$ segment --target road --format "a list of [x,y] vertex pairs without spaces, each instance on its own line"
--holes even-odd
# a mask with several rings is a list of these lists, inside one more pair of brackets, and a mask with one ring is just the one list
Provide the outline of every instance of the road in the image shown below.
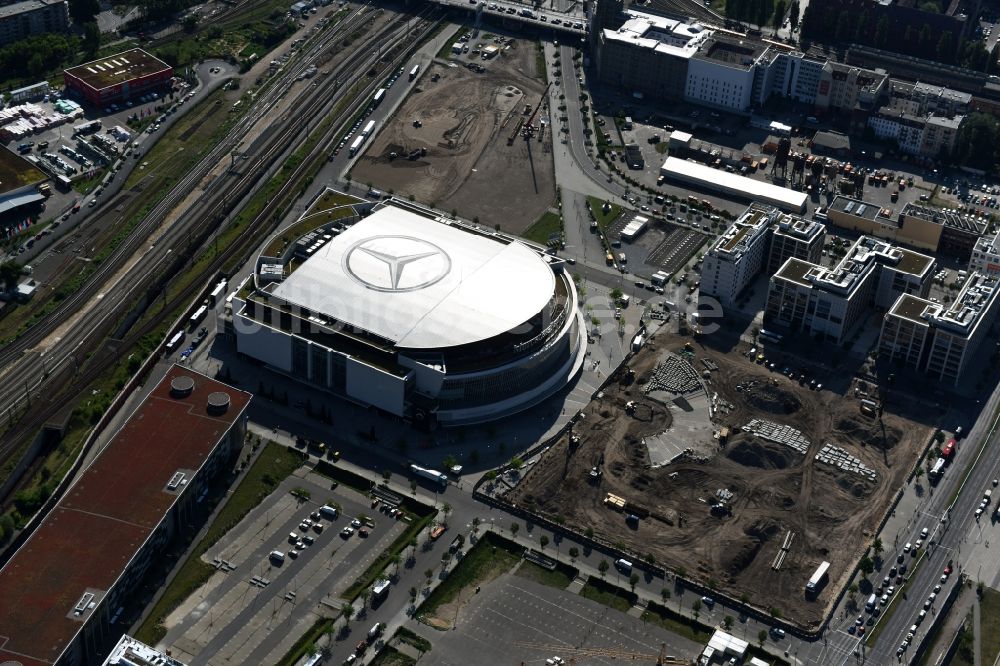
[[[194,197],[186,211],[174,208],[197,188],[209,171],[221,163],[228,163],[228,152],[242,141],[249,128],[269,115],[307,64],[335,44],[340,31],[350,31],[379,11],[363,8],[307,44],[300,55],[279,74],[274,84],[258,95],[252,108],[234,126],[233,131],[148,214],[135,230],[94,272],[91,278],[23,336],[0,352],[0,360],[5,364],[0,399],[0,412],[15,409],[30,395],[39,396],[44,385],[57,381],[64,387],[72,381],[91,380],[100,370],[83,362],[113,326],[140,299],[149,279],[172,264],[175,247],[184,247],[189,239],[198,235],[204,227],[238,211],[256,189],[255,184],[275,173],[289,153],[306,137],[295,113],[289,113],[272,123],[266,139],[253,144],[235,177],[218,177],[205,185],[204,196]],[[300,88],[304,95],[294,112],[316,119],[326,116],[350,88],[345,85],[331,95],[328,90],[306,86]],[[16,425],[21,431],[7,434],[5,446],[12,446],[66,404],[52,393],[48,400],[32,403],[37,415]],[[377,46],[369,42],[366,48],[352,52],[337,66],[344,70],[344,80],[371,67],[379,58]],[[397,38],[406,31],[406,20],[385,27],[386,38]],[[170,215],[159,237],[151,241],[151,236]],[[108,210],[109,214],[120,215],[116,210]],[[108,208],[116,205],[113,199]]]

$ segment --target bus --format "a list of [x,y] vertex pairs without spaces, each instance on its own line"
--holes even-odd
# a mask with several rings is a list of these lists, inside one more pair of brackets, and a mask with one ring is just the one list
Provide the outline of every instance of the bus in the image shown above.
[[805,588],[807,593],[811,594],[815,594],[826,580],[830,564],[829,562],[823,561],[818,567],[807,583]]
[[376,581],[372,588],[372,603],[373,605],[382,601],[387,597],[390,585],[390,581],[384,578]]
[[214,307],[218,302],[218,301],[221,296],[225,291],[227,285],[226,280],[221,280],[214,288],[209,295],[209,301],[210,305]]
[[192,331],[204,319],[207,313],[208,305],[201,305],[192,315],[189,319],[189,325]]
[[371,135],[375,127],[375,120],[369,120],[365,125],[361,132],[361,136],[366,138]]
[[373,105],[378,106],[383,100],[386,92],[386,88],[381,88],[376,91],[373,100]]
[[355,138],[350,147],[349,153],[352,157],[356,155],[364,141],[365,137],[362,135],[360,135]]
[[928,475],[931,482],[936,483],[943,475],[946,462],[946,458],[939,457]]
[[417,77],[419,70],[419,65],[415,65],[411,70],[409,74],[409,80],[412,81]]
[[170,354],[178,350],[185,337],[185,332],[181,330],[178,331],[171,337],[166,346],[166,352]]

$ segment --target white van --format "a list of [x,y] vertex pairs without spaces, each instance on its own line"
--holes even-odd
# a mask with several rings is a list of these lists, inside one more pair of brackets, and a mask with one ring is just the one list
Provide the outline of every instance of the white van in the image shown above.
[[330,520],[335,520],[338,515],[337,509],[328,505],[323,505],[325,506],[320,507],[319,511],[322,516]]
[[269,553],[269,559],[275,562],[279,563],[283,563],[285,558],[285,554],[281,551],[276,550]]
[[876,594],[872,593],[869,598],[865,606],[865,607],[868,612],[872,612],[875,608],[877,603],[878,598]]
[[633,566],[631,562],[623,558],[619,558],[619,559],[615,561],[614,566],[620,571],[627,574],[631,572]]
[[376,623],[369,631],[367,635],[369,642],[370,642],[376,638],[381,634],[382,630],[382,623]]
[[288,540],[290,543],[294,543],[299,540],[299,535],[295,532],[291,532],[288,536]]
[[630,299],[629,295],[626,294],[621,297],[619,302],[620,302],[621,307],[626,308],[628,307],[630,303]]

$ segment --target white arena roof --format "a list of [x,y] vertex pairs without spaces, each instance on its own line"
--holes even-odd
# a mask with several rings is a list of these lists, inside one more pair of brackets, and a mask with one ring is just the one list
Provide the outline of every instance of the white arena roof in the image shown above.
[[713,168],[701,163],[669,156],[661,168],[661,175],[667,178],[689,183],[714,191],[773,205],[787,211],[803,213],[808,196],[804,193],[755,179]]
[[390,340],[401,348],[423,349],[451,347],[481,341],[514,329],[542,311],[554,294],[556,277],[541,255],[518,242],[507,243],[486,237],[389,205],[378,210],[332,239],[286,278],[273,292],[276,297]]

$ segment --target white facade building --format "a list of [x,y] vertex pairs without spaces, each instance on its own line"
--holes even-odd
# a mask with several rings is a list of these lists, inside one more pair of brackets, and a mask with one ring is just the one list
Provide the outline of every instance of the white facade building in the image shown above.
[[566,385],[579,372],[586,349],[586,332],[572,279],[564,271],[564,262],[514,238],[444,218],[410,203],[393,201],[377,207],[371,215],[343,229],[328,223],[300,265],[292,256],[258,259],[258,275],[266,264],[282,261],[290,272],[281,281],[259,281],[253,294],[234,299],[232,315],[238,350],[276,370],[340,396],[419,423],[451,425],[488,421],[532,407]]

